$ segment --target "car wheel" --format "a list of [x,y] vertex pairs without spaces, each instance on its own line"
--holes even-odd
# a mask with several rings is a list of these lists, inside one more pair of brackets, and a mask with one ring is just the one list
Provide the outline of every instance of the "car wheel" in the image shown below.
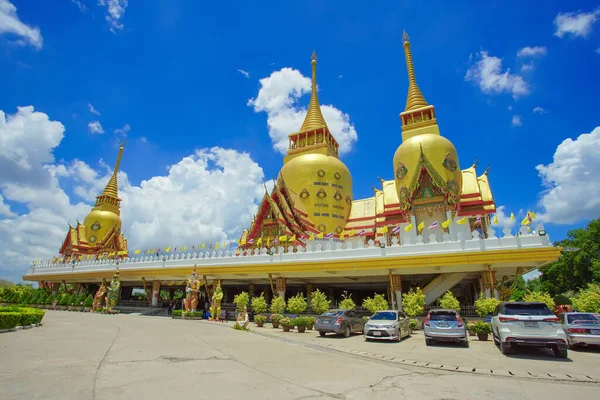
[[350,327],[348,326],[347,326],[344,331],[343,334],[344,337],[346,338],[350,337],[351,333]]
[[324,337],[326,334],[327,333],[323,331],[319,331],[319,335],[322,337]]
[[432,344],[432,340],[430,339],[425,339],[425,342],[426,346],[430,346]]
[[511,354],[513,349],[510,343],[500,343],[500,349],[503,355]]
[[408,334],[407,337],[411,337],[413,332],[412,328],[409,328]]
[[499,345],[500,344],[500,340],[497,337],[493,331],[492,334],[493,340],[495,345]]
[[463,347],[467,348],[469,347],[469,343],[468,339],[466,339],[461,343]]
[[398,328],[396,331],[396,341],[399,342],[401,341],[401,332]]
[[567,358],[568,352],[569,351],[565,348],[561,349],[555,347],[555,348],[552,349],[555,356],[559,358]]

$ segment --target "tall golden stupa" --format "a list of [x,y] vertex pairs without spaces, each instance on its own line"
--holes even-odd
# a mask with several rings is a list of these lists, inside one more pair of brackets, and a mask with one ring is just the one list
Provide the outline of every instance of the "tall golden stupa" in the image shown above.
[[121,231],[120,204],[121,200],[118,196],[118,190],[117,177],[124,148],[124,141],[120,147],[113,173],[102,193],[96,197],[96,202],[90,213],[85,218],[83,224],[78,221],[75,227],[69,225],[69,230],[59,253],[67,257],[92,254],[96,255],[114,252],[127,252],[127,241]]

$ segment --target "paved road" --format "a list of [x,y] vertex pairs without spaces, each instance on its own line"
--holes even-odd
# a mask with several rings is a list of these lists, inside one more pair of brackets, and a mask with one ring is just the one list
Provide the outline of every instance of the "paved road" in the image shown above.
[[[145,399],[183,398],[206,399],[343,399],[507,399],[535,399],[596,398],[600,384],[557,382],[524,378],[507,378],[413,367],[341,352],[319,345],[291,340],[233,330],[231,325],[175,320],[165,318],[121,315],[113,316],[54,311],[48,311],[42,327],[0,335],[0,399]],[[439,347],[437,354],[442,361],[448,349]],[[358,337],[349,339],[355,343],[364,345]],[[291,333],[299,338],[305,334]]]

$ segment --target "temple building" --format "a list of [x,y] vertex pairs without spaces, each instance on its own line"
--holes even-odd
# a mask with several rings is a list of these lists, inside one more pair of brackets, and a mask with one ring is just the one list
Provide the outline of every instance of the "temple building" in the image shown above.
[[[193,268],[202,277],[208,299],[211,286],[221,281],[225,303],[231,302],[236,293],[247,291],[252,295],[264,292],[268,299],[276,295],[287,297],[302,293],[307,296],[316,288],[326,292],[334,306],[344,292],[352,293],[357,304],[375,292],[385,294],[393,307],[402,308],[402,294],[416,287],[422,288],[427,305],[433,305],[447,290],[452,290],[463,304],[471,304],[480,295],[507,298],[521,274],[556,260],[562,249],[553,246],[542,224],[516,230],[494,228],[495,202],[489,184],[490,167],[479,173],[477,159],[467,169],[461,169],[455,145],[441,134],[434,106],[427,102],[417,83],[409,36],[404,33],[403,44],[408,74],[408,94],[404,109],[400,114],[402,137],[388,170],[381,173],[394,179],[382,179],[370,198],[354,199],[352,174],[338,156],[339,146],[322,114],[317,92],[317,57],[312,55],[312,91],[306,117],[298,131],[289,134],[289,147],[272,190],[266,188],[256,214],[242,232],[237,249],[204,248],[176,254],[125,254],[128,242],[122,235],[116,179],[123,147],[121,147],[113,176],[83,224],[70,228],[60,253],[66,256],[79,256],[72,264],[49,261],[33,264],[24,280],[79,283],[93,289],[104,278],[110,279],[116,266],[120,269],[122,300],[127,301],[134,287],[145,287],[150,281],[153,293],[165,288],[182,288]],[[87,257],[108,252],[115,257]],[[155,294],[152,305],[159,305]]]
[[84,257],[106,255],[112,254],[122,256],[127,255],[127,240],[121,230],[120,205],[121,200],[118,196],[117,176],[124,147],[124,141],[120,147],[113,173],[102,193],[96,197],[96,202],[90,213],[85,218],[83,224],[78,221],[75,227],[69,224],[68,232],[59,252],[66,260],[82,260]]

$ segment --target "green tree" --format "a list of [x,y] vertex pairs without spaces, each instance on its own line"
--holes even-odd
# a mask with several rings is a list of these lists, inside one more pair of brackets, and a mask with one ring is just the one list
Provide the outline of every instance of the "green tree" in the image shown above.
[[460,311],[460,303],[452,293],[451,291],[447,291],[444,295],[440,300],[439,303],[440,307],[444,308],[445,309],[450,309],[454,310],[458,312]]
[[339,304],[340,309],[351,310],[355,310],[356,306],[355,302],[351,299],[351,293],[349,296],[347,292],[342,293],[342,299]]
[[270,311],[275,314],[281,314],[285,311],[286,307],[286,303],[284,298],[279,296],[276,297],[271,301]]
[[384,295],[375,293],[373,298],[368,297],[363,301],[362,306],[368,310],[372,313],[374,313],[378,311],[387,310],[389,306],[387,301]]
[[500,301],[494,298],[485,298],[482,292],[479,297],[474,304],[476,311],[479,316],[484,317],[491,313],[493,313],[495,309],[500,302]]
[[523,301],[528,302],[540,302],[544,303],[551,309],[555,308],[554,298],[547,292],[527,292],[523,297]]
[[420,287],[415,288],[411,288],[408,293],[404,293],[402,297],[403,297],[402,306],[404,311],[407,315],[411,317],[415,317],[421,315],[424,311],[425,300],[425,296],[422,291]]
[[234,296],[234,303],[236,306],[236,311],[241,312],[243,311],[244,307],[247,307],[249,303],[249,295],[247,292],[243,291],[242,292]]
[[576,297],[572,299],[573,304],[575,311],[586,312],[600,313],[600,285],[596,284],[589,284],[587,289],[582,290]]
[[267,303],[264,297],[264,292],[263,292],[257,297],[253,297],[251,301],[251,307],[254,312],[258,314],[265,313],[267,310]]
[[302,293],[299,293],[295,296],[291,297],[288,299],[287,308],[292,314],[299,314],[306,311],[307,307],[307,303],[306,299]]
[[310,293],[311,298],[310,305],[312,310],[319,315],[323,313],[329,309],[331,301],[327,299],[327,295],[318,289]]
[[577,291],[586,288],[589,283],[600,283],[600,218],[588,222],[586,227],[568,231],[566,239],[556,242],[555,245],[563,247],[581,249],[573,252],[563,252],[560,258],[556,261],[539,269],[542,273],[540,279],[543,290],[555,295],[569,291]]

